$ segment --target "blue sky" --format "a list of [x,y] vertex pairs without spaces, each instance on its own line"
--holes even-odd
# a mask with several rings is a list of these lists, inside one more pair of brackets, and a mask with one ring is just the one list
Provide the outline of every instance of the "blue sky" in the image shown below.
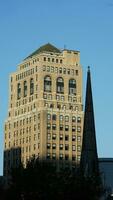
[[0,78],[0,174],[2,174],[3,146],[4,131],[3,130],[5,118],[6,120],[8,105],[8,100],[9,74],[17,69],[17,65],[28,55],[40,46],[49,42],[59,48],[67,47],[65,48],[71,49],[80,50],[81,54],[81,63],[83,70],[83,92],[85,96],[85,90],[87,66],[91,65],[92,83],[94,104],[96,128],[98,151],[99,157],[113,157],[113,115],[113,90],[112,92],[113,84],[113,0],[38,0],[9,0],[11,1],[4,0],[0,0],[0,71],[1,69]]

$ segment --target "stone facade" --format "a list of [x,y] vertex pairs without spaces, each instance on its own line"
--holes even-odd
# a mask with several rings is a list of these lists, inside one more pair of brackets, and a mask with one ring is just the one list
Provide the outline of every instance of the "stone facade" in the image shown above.
[[54,163],[58,162],[60,167],[74,167],[76,162],[80,162],[83,126],[83,114],[82,91],[82,69],[80,63],[80,52],[78,51],[63,49],[65,50],[60,50],[50,44],[48,44],[41,47],[25,59],[18,66],[18,70],[10,75],[10,84],[9,104],[8,115],[5,124],[4,156],[4,172],[5,176],[10,170],[10,168],[16,166],[21,162],[26,166],[26,162],[34,155],[41,160],[49,160]]

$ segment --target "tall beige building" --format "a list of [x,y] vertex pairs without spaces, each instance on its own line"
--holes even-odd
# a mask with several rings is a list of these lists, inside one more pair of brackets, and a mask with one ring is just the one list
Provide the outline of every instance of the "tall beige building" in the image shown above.
[[80,63],[80,52],[78,51],[65,49],[63,50],[58,49],[50,44],[46,44],[34,52],[20,63],[16,72],[12,73],[10,77],[10,90],[9,103],[8,116],[5,125],[4,156],[4,174],[10,173],[10,168],[16,166],[21,162],[25,165],[28,160],[34,155],[41,160],[49,160],[55,163],[57,162],[59,167],[74,167],[76,162],[80,162],[83,126],[83,114],[82,91],[82,69]]

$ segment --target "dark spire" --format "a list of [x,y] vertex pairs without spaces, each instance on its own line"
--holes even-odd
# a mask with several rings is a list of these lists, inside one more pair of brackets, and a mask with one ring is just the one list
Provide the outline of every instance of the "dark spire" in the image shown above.
[[84,121],[83,134],[83,141],[82,145],[81,160],[80,165],[82,172],[84,175],[85,176],[91,176],[96,174],[99,172],[98,169],[98,161],[97,148],[96,141],[95,124],[94,118],[93,101],[92,95],[91,80],[90,67],[88,67],[87,76],[86,96],[85,107]]

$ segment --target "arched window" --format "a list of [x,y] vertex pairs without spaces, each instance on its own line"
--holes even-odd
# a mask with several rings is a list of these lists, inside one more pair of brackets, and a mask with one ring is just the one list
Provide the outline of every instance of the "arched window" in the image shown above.
[[27,81],[24,81],[24,97],[28,96],[27,95]]
[[69,94],[72,95],[72,94],[76,95],[76,80],[74,79],[70,79],[69,82]]
[[51,81],[51,77],[50,76],[46,76],[44,79],[44,91],[47,92],[51,92],[51,85],[52,85]]
[[34,91],[34,81],[32,77],[30,80],[30,95],[33,95]]
[[64,93],[64,81],[62,77],[58,77],[57,80],[56,84],[57,92],[58,93]]
[[21,97],[21,86],[19,82],[17,85],[17,99],[20,99]]

